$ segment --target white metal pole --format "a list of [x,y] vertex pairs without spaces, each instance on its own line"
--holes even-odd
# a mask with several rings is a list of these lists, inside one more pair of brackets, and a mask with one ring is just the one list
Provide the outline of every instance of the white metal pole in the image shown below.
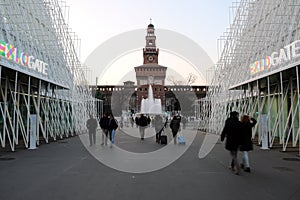
[[283,87],[282,72],[280,72],[280,79],[281,95],[281,109],[280,107],[281,116],[279,133],[280,139],[280,144],[283,144],[284,142],[284,135],[285,135],[283,130],[284,128],[284,114],[283,110],[284,106],[284,94]]
[[268,75],[267,79],[268,95],[268,113],[267,117],[268,129],[268,134],[269,138],[268,139],[270,144],[271,140],[271,118],[270,120],[271,116],[271,110],[270,95],[270,78]]
[[13,99],[14,97],[13,101],[13,105],[14,103],[13,108],[13,139],[16,144],[18,144],[18,137],[16,133],[16,120],[17,104],[16,106],[17,101],[16,98],[17,94],[17,90],[18,76],[18,71],[16,71],[15,74],[15,81],[14,88]]
[[28,140],[29,142],[30,128],[30,107],[31,89],[30,90],[31,86],[31,76],[29,76],[28,79],[27,97],[27,106],[26,104],[27,108],[27,131],[26,136],[27,134],[27,141],[29,147],[29,145]]
[[[300,119],[300,93],[299,89],[300,91],[299,82],[299,66],[296,66],[296,72],[297,82],[297,86],[298,102],[298,119]],[[298,120],[298,142],[299,150],[298,154],[300,157],[300,120]]]

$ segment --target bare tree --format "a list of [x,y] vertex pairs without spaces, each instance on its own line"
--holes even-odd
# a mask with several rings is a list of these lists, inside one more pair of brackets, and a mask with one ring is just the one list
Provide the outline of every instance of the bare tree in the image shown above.
[[197,79],[198,78],[195,74],[191,73],[190,72],[186,78],[186,85],[190,85],[194,83]]
[[168,75],[167,80],[173,84],[174,85],[182,85],[183,81],[177,80],[176,80],[174,76],[169,76]]
[[185,82],[185,85],[190,85],[194,83],[197,79],[198,78],[195,74],[191,73],[189,73],[187,77],[186,77],[184,81],[180,80],[178,80],[173,76],[169,76],[168,75],[167,80],[170,82],[174,85],[184,85]]

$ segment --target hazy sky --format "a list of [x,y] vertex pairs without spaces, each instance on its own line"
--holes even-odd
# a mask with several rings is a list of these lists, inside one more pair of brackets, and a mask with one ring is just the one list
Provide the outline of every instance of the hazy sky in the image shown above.
[[90,53],[102,43],[114,36],[124,32],[136,29],[146,28],[149,23],[149,18],[152,18],[152,22],[156,29],[166,29],[178,32],[190,38],[200,45],[207,53],[214,63],[217,62],[217,40],[229,26],[229,7],[232,6],[232,0],[150,0],[97,0],[66,0],[66,3],[69,7],[69,26],[81,40],[81,53],[80,58],[83,63]]
[[67,0],[67,5],[70,7],[69,12],[69,26],[81,39],[81,57],[82,61],[99,45],[106,40],[117,34],[135,29],[145,28],[149,23],[149,18],[153,19],[152,21],[156,28],[160,28],[172,30],[183,34],[197,42],[208,54],[214,62],[217,60],[217,40],[229,25],[229,8],[232,4],[232,0],[150,0],[97,0]]

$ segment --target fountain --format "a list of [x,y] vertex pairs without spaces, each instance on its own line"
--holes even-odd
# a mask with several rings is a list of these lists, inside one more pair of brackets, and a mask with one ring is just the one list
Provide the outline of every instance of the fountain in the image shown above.
[[162,112],[161,99],[154,99],[153,94],[153,92],[151,84],[149,84],[148,94],[148,98],[146,99],[142,99],[141,104],[141,113],[146,114],[161,114]]

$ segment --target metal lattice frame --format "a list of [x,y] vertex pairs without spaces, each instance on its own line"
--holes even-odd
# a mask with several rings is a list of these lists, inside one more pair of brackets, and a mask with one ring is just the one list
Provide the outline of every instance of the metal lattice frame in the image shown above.
[[[220,134],[223,128],[225,119],[227,118],[230,111],[236,110],[242,114],[254,115],[260,121],[263,114],[267,117],[267,122],[269,138],[269,146],[272,147],[277,142],[281,145],[284,152],[289,144],[294,147],[299,143],[300,122],[299,85],[299,74],[298,67],[300,63],[300,57],[294,57],[279,65],[276,70],[272,71],[256,76],[251,76],[249,67],[253,62],[258,61],[267,56],[293,42],[300,39],[300,0],[241,0],[240,2],[232,4],[231,13],[234,17],[231,23],[230,27],[218,41],[218,49],[222,50],[219,60],[215,67],[215,71],[213,79],[207,93],[207,98],[197,102],[198,106],[198,115],[204,115],[201,126],[208,131],[212,133]],[[259,144],[261,141],[261,123],[258,123],[253,134],[257,134]],[[205,111],[200,112],[200,107]]]
[[[80,133],[86,130],[86,121],[89,113],[96,113],[95,105],[100,109],[96,112],[101,112],[101,106],[96,104],[102,103],[93,99],[83,72],[81,63],[78,58],[76,50],[80,45],[80,41],[68,27],[64,17],[68,17],[67,8],[64,2],[56,0],[0,0],[0,39],[21,49],[25,52],[39,58],[49,64],[48,77],[39,79],[38,75],[28,69],[23,68],[17,64],[0,56],[0,72],[1,78],[0,97],[1,103],[0,110],[1,118],[0,142],[4,149],[8,144],[13,152],[21,140],[28,149],[30,139],[29,134],[30,129],[29,124],[30,113],[37,114],[37,145],[42,140],[48,143],[50,138],[54,140]],[[22,70],[11,70],[11,69],[21,69]]]

